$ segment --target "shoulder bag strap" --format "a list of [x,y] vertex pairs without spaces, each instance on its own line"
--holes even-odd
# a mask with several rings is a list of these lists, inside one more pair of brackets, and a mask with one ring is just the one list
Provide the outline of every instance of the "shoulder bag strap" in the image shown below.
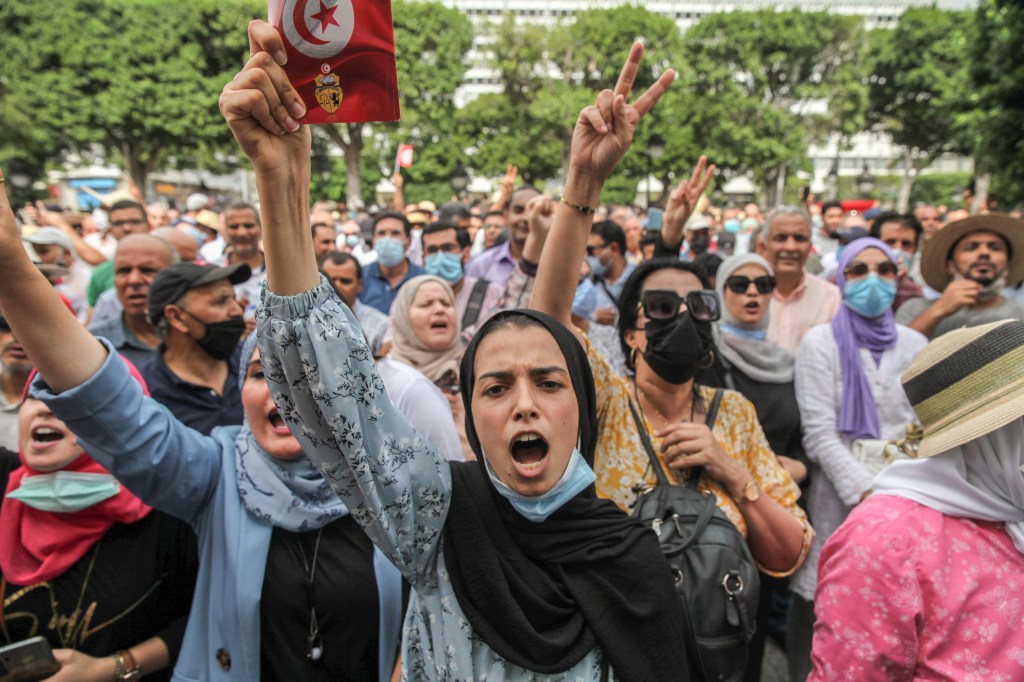
[[[723,392],[723,388],[716,388],[710,405],[708,411],[705,422],[710,430],[713,429],[722,398]],[[703,473],[704,466],[692,468],[686,484],[693,489],[698,489],[699,480]]]
[[465,313],[462,320],[462,331],[473,325],[478,320],[482,305],[489,285],[489,281],[481,278],[476,281],[470,294]]
[[658,485],[670,485],[670,483],[665,475],[660,461],[654,452],[652,444],[642,421],[632,400],[628,400],[630,407],[637,429],[645,450],[649,458],[651,467]]

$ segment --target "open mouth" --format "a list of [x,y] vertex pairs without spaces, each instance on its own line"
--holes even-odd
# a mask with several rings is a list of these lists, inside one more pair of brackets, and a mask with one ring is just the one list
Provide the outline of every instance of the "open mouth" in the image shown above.
[[268,416],[268,420],[274,433],[280,435],[289,435],[290,432],[279,411],[275,409]]
[[758,312],[760,309],[760,304],[755,301],[753,302],[749,302],[744,305],[744,307],[747,312],[754,313]]
[[437,329],[442,330],[448,330],[448,325],[446,321],[436,321],[430,324],[430,328],[433,330]]
[[60,441],[65,438],[65,432],[48,427],[43,426],[32,429],[31,436],[33,442],[43,445]]
[[527,474],[539,471],[545,460],[549,450],[548,442],[537,433],[523,433],[514,438],[510,447],[512,458],[520,470]]

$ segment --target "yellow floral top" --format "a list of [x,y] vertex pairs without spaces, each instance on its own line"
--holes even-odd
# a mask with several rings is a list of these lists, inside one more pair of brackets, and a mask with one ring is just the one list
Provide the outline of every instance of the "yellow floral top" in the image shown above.
[[[630,407],[635,401],[631,382],[614,371],[604,356],[586,339],[585,345],[595,381],[599,431],[595,462],[596,484],[598,495],[612,500],[627,512],[636,497],[634,487],[642,484],[655,485],[655,477],[649,469],[649,459],[639,435]],[[774,573],[759,566],[764,573],[779,577],[789,576],[803,564],[814,535],[805,513],[797,504],[800,494],[799,488],[779,462],[764,436],[753,405],[738,392],[725,389],[712,432],[726,453],[743,462],[763,492],[792,513],[800,522],[804,530],[802,550],[796,563],[787,571]],[[704,473],[698,488],[714,493],[718,506],[746,538],[748,529],[741,511],[724,486]],[[666,477],[681,484],[687,481],[687,472],[673,470],[662,464]],[[644,415],[637,409],[657,453],[661,443]],[[716,389],[700,386],[700,396],[705,405],[710,404]]]

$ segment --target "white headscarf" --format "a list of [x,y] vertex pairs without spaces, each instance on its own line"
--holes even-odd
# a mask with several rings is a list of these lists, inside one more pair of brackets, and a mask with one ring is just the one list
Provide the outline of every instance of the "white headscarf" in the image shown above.
[[904,497],[948,515],[995,522],[1003,522],[1017,550],[1024,554],[1024,438],[1024,418],[1018,418],[1009,424],[956,448],[923,460],[908,460],[894,463],[877,476],[872,486],[874,492]]

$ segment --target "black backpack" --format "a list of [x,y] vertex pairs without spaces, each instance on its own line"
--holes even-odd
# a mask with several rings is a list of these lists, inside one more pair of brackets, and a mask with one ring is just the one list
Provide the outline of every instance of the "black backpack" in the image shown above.
[[[754,633],[760,585],[757,567],[745,540],[737,528],[717,506],[714,494],[699,491],[697,486],[703,467],[692,469],[686,486],[672,485],[665,475],[635,406],[630,406],[657,482],[655,486],[639,493],[632,515],[654,530],[675,578],[675,587],[683,613],[692,679],[707,682],[729,682],[742,680],[746,669],[748,644]],[[707,426],[713,427],[723,390],[717,389],[708,413]]]

